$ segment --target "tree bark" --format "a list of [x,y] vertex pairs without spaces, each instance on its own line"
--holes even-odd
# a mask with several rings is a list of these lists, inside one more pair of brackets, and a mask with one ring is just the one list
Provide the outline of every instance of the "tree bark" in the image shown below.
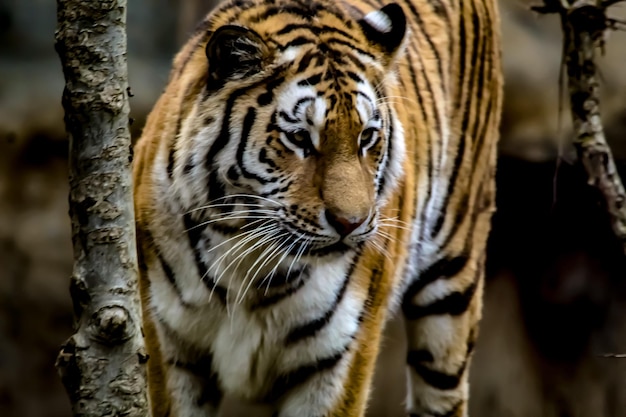
[[70,287],[74,307],[76,332],[62,347],[57,360],[57,367],[70,398],[74,416],[116,416],[135,417],[148,415],[146,388],[146,357],[141,327],[141,314],[137,283],[138,270],[136,254],[134,216],[131,181],[131,144],[128,126],[129,120],[126,51],[126,0],[57,0],[58,24],[56,35],[56,48],[61,60],[66,81],[62,102],[64,107],[66,128],[70,141],[70,194],[69,198],[75,262]]

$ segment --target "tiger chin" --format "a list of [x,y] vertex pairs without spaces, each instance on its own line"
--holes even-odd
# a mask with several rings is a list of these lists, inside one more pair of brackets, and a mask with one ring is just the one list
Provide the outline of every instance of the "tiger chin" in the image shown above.
[[175,58],[168,85],[153,109],[135,149],[134,186],[144,330],[148,352],[149,394],[153,417],[214,417],[225,395],[273,405],[277,417],[358,417],[365,413],[384,323],[396,310],[404,314],[408,344],[406,413],[413,417],[467,416],[468,370],[480,318],[486,243],[494,202],[494,178],[502,84],[497,11],[492,0],[409,0],[385,5],[374,0],[232,0],[208,15]]

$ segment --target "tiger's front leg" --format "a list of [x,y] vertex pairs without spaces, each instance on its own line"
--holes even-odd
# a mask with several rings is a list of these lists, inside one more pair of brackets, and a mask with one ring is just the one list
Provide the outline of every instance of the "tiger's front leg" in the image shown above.
[[402,307],[405,319],[408,346],[407,361],[407,412],[410,417],[464,417],[468,415],[467,405],[469,393],[468,376],[471,357],[478,331],[478,324],[481,314],[485,258],[484,254],[490,214],[479,214],[475,229],[465,234],[463,240],[470,243],[470,250],[449,251],[421,273],[405,292]]
[[[156,417],[217,417],[223,396],[218,384],[217,375],[214,371],[213,357],[209,354],[199,355],[186,355],[181,353],[181,349],[174,343],[167,340],[166,332],[161,331],[161,344],[166,387],[169,398],[170,408],[164,416],[152,416]],[[151,401],[160,401],[164,399],[152,397]],[[164,330],[158,323],[159,330]]]
[[176,361],[170,365],[167,378],[167,384],[171,397],[171,412],[169,417],[217,417],[222,396],[217,386],[216,381],[212,378],[206,376],[206,366],[201,361],[198,363],[185,363],[181,361]]
[[[362,332],[353,343],[350,349],[342,354],[338,361],[339,355],[323,359],[309,368],[303,370],[303,374],[310,372],[317,373],[305,383],[292,390],[278,402],[278,411],[272,417],[364,417],[377,355],[382,327],[382,321],[379,321],[380,326],[369,333]],[[294,376],[290,383],[297,383],[298,375]],[[369,317],[363,321],[370,321]]]

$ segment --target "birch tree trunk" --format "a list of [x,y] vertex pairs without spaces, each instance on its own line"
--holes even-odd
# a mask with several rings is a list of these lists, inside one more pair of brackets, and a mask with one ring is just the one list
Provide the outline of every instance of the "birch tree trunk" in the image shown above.
[[148,415],[146,388],[146,360],[141,327],[141,314],[137,283],[138,272],[135,245],[135,232],[131,180],[131,144],[128,126],[129,116],[126,51],[126,0],[57,0],[58,24],[56,35],[56,48],[61,60],[66,81],[62,102],[65,110],[65,122],[70,141],[70,211],[75,262],[70,287],[76,318],[76,332],[63,346],[57,360],[57,367],[70,398],[74,416],[116,416],[135,417]]

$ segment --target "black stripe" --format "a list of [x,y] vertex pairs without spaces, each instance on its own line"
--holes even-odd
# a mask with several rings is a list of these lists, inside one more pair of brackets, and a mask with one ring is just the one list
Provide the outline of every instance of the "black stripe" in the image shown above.
[[[175,163],[175,151],[176,141],[176,137],[175,135],[173,142],[170,146],[168,157],[168,162],[166,170],[167,172],[168,178],[171,180],[173,176],[173,172]],[[180,124],[180,118],[178,123]]]
[[469,253],[464,253],[458,256],[448,256],[438,260],[423,272],[416,277],[408,288],[403,297],[402,308],[405,315],[410,312],[414,308],[413,299],[421,290],[429,284],[439,279],[447,279],[455,276],[464,269],[469,259]]
[[426,349],[417,349],[415,350],[410,350],[407,355],[407,363],[431,363],[434,361],[434,357],[430,351]]
[[358,59],[358,57],[353,54],[349,53],[345,55],[345,59],[346,58],[352,62],[359,70],[364,71],[367,69],[366,65]]
[[[445,241],[441,244],[440,248],[446,248],[450,243],[464,222],[463,220],[470,212],[470,206],[469,201],[470,197],[470,193],[464,193],[461,200],[457,205],[455,216],[451,229],[448,234]],[[464,247],[469,247],[474,234],[474,229],[479,215],[481,211],[473,207],[476,203],[472,203],[472,207],[470,219],[470,224],[466,233]],[[489,180],[480,180],[479,188],[475,194],[475,196],[481,196],[482,194],[483,187]]]
[[213,371],[212,364],[213,360],[212,355],[206,355],[193,362],[185,362],[178,360],[171,359],[166,362],[176,368],[190,373],[194,376],[199,379],[202,389],[200,396],[197,398],[196,403],[198,407],[208,404],[214,406],[218,406],[222,399],[222,395],[218,381],[218,375]]
[[259,176],[247,170],[244,163],[244,155],[249,136],[256,118],[256,111],[254,107],[249,107],[243,122],[241,137],[236,154],[238,165],[242,175],[247,178],[255,180],[261,184],[266,184],[269,182],[264,178]]
[[434,12],[439,16],[446,19],[447,21],[448,26],[450,22],[450,17],[448,13],[447,7],[442,0],[429,0],[428,2],[431,6]]
[[331,306],[324,315],[305,324],[297,327],[291,330],[285,340],[285,345],[288,346],[296,343],[304,339],[314,336],[329,323],[345,294],[356,264],[352,262],[352,264],[347,272],[341,287],[336,295],[334,300]]
[[192,84],[188,86],[182,101],[180,107],[178,114],[178,118],[175,131],[169,151],[168,160],[167,170],[168,178],[172,180],[176,157],[176,148],[181,129],[182,128],[183,112],[185,104],[188,98],[189,90],[191,90],[193,86],[193,82]]
[[187,234],[190,246],[193,252],[197,271],[202,281],[211,292],[216,294],[223,305],[226,305],[226,300],[227,290],[217,284],[213,278],[209,275],[207,266],[206,265],[202,258],[202,253],[199,246],[205,226],[200,226],[197,222],[193,220],[190,213],[186,213],[183,217],[184,227]]
[[[354,44],[350,42],[344,40],[333,38],[330,39],[326,42],[330,45],[341,45],[347,47],[352,52],[356,52],[361,55],[367,56],[367,57],[373,59],[371,60],[376,60],[376,57],[372,54],[358,47]],[[336,52],[340,52],[342,51],[338,51]]]
[[338,28],[326,25],[318,26],[313,26],[309,24],[289,24],[276,33],[277,37],[278,36],[284,35],[294,31],[302,29],[309,31],[315,35],[319,35],[322,34],[326,35],[331,33],[340,35],[344,37],[353,41],[357,41],[354,37],[348,33]]
[[[278,113],[281,118],[290,123],[292,123],[294,124],[299,122],[299,120],[290,116],[289,114],[284,111],[281,111]],[[279,131],[286,133],[284,130],[279,127],[277,127]]]
[[[443,80],[444,74],[442,64],[442,60],[429,33],[425,29],[426,25],[424,23],[420,15],[415,6],[412,2],[408,2],[404,3],[409,9],[411,13],[415,20],[415,24],[412,26],[421,32],[433,53],[437,67],[438,74],[441,80]],[[421,54],[417,54],[419,55],[421,60]],[[423,62],[422,67],[423,69]]]
[[262,85],[269,85],[282,75],[283,68],[279,66],[272,74],[252,85],[236,90],[229,96],[224,109],[221,129],[219,135],[211,146],[205,158],[205,167],[208,172],[212,172],[215,158],[219,153],[228,143],[230,139],[230,117],[233,113],[233,110],[236,100],[250,91]]
[[475,293],[477,286],[477,282],[472,282],[463,292],[457,291],[452,292],[444,297],[434,301],[429,304],[422,306],[413,304],[411,308],[407,307],[404,308],[405,317],[409,320],[416,320],[431,315],[441,315],[448,314],[453,316],[457,316],[464,313],[467,309]]
[[465,23],[464,10],[464,4],[463,0],[460,0],[460,3],[459,7],[461,11],[460,18],[459,37],[459,41],[458,43],[460,47],[459,52],[459,62],[457,67],[460,71],[457,84],[459,86],[455,100],[455,105],[458,107],[461,102],[465,89],[466,60],[467,46],[467,35]]
[[298,36],[287,43],[283,45],[279,45],[278,48],[279,50],[283,51],[291,47],[304,45],[311,44],[316,44],[317,42],[315,39],[309,38],[305,36]]
[[[408,67],[412,89],[402,83],[403,91],[412,91],[416,92],[416,97],[422,114],[426,123],[428,122],[427,112],[421,94],[419,94],[420,89],[417,83],[417,76],[412,62],[414,59],[412,55],[413,51],[411,49],[407,49],[406,57],[407,63],[406,67]],[[423,132],[418,132],[418,135],[413,135],[415,138],[422,134],[426,135],[423,142],[428,146],[427,153],[430,156],[426,158],[428,177],[431,180],[434,176],[434,159],[432,154],[433,146],[430,130],[427,129]],[[420,198],[424,200],[424,208],[428,205],[432,197],[432,191],[429,185],[426,189],[426,196],[416,195],[416,198]],[[426,216],[427,210],[423,209],[420,215],[420,222],[421,226],[420,235],[420,240],[423,239],[423,233],[426,223]],[[416,201],[414,205],[418,206],[418,201]]]
[[385,192],[385,187],[387,184],[386,178],[386,174],[390,171],[386,168],[388,168],[394,156],[394,147],[393,143],[394,127],[393,125],[394,121],[392,117],[392,111],[391,107],[387,107],[388,119],[388,125],[387,140],[386,157],[385,166],[378,169],[383,172],[377,185],[377,194],[381,195]]
[[284,18],[288,14],[294,15],[302,18],[306,21],[311,21],[316,14],[315,12],[316,10],[311,7],[299,7],[295,5],[288,5],[282,4],[280,5],[272,6],[267,8],[264,13],[259,13],[253,20],[253,22],[261,22],[266,20],[273,16],[278,15],[285,15]]
[[[490,87],[487,92],[485,106],[483,114],[485,114],[485,119],[473,146],[474,156],[473,165],[476,169],[477,166],[478,158],[482,155],[483,145],[485,139],[487,135],[487,129],[490,127],[493,114],[492,113],[492,105],[495,99],[492,89]],[[479,79],[480,91],[483,91],[485,87],[485,77],[489,77],[488,86],[491,87],[495,80],[491,78],[493,70],[493,64],[491,54],[493,54],[493,49],[484,42],[483,45],[483,51],[481,55],[481,68],[479,74]],[[487,29],[491,27],[491,22],[490,19],[486,25]],[[489,39],[492,35],[491,31],[488,32]],[[481,94],[481,98],[485,99],[485,94]],[[486,70],[485,68],[485,64],[488,64]],[[487,58],[487,54],[489,54],[488,59]]]
[[176,294],[180,301],[181,305],[187,307],[191,306],[185,301],[184,301],[181,289],[179,287],[174,274],[170,266],[159,251],[155,248],[155,252],[168,281],[171,285]]
[[[458,176],[462,166],[466,147],[466,136],[462,134],[459,137],[459,144],[457,148],[451,175],[449,179],[446,195],[434,227],[433,228],[430,235],[431,239],[435,238],[439,233],[449,212],[448,208],[452,194],[456,188]],[[461,190],[461,192],[468,193],[468,190]],[[457,204],[457,209],[460,207]]]
[[288,181],[285,185],[281,187],[280,185],[273,189],[267,192],[261,194],[261,197],[270,197],[274,195],[288,191],[293,182],[292,181]]
[[[464,104],[464,111],[461,131],[460,146],[458,152],[465,152],[465,142],[471,140],[473,144],[474,157],[472,161],[474,169],[478,162],[476,158],[479,153],[475,142],[478,138],[482,144],[482,138],[477,137],[477,133],[480,126],[480,100],[482,98],[483,84],[483,75],[485,60],[485,54],[486,42],[480,42],[480,27],[477,16],[474,4],[474,43],[472,52],[469,93],[468,102]],[[446,238],[446,242],[449,242],[458,231],[463,222],[464,218],[470,209],[469,202],[471,186],[471,183],[467,188],[462,190],[463,194],[456,206],[456,211],[454,220]],[[448,191],[444,205],[444,210],[440,213],[437,225],[442,227],[445,219],[446,210],[451,194],[456,187],[452,180],[456,182],[460,166],[455,165],[455,169],[449,184]],[[472,123],[471,133],[469,129],[471,108],[477,106]],[[434,237],[441,229],[433,230],[431,237]],[[473,168],[469,177],[471,181],[475,172]],[[462,154],[457,153],[455,164]]]
[[[279,168],[275,161],[272,159],[268,157],[267,150],[266,148],[261,148],[259,152],[259,156],[258,160],[263,164],[267,165],[272,169],[277,169]],[[274,182],[278,181],[280,177],[275,177],[270,180],[267,181],[269,182]]]
[[297,67],[296,73],[302,73],[306,70],[307,70],[313,58],[317,57],[320,55],[316,52],[307,52],[300,60]]
[[320,359],[313,363],[304,365],[286,373],[279,375],[274,382],[270,390],[264,400],[268,402],[274,402],[285,395],[289,391],[303,384],[316,374],[335,367],[343,357],[349,349],[349,345],[334,355]]
[[289,287],[285,290],[279,293],[264,297],[254,304],[251,308],[252,311],[262,308],[266,308],[278,303],[282,300],[295,293],[304,286],[308,280],[309,276],[308,274],[295,282],[295,285]]
[[274,78],[270,78],[266,83],[265,88],[266,86],[266,91],[258,96],[257,101],[258,104],[263,107],[271,104],[274,97],[274,90],[278,87],[283,84],[285,80],[284,77],[276,76]]
[[[144,244],[146,248],[151,248],[154,252],[159,262],[168,282],[170,283],[180,302],[185,307],[191,307],[183,298],[182,292],[179,287],[174,274],[169,263],[165,260],[156,244],[156,243],[151,233],[147,230],[142,229],[139,232],[143,237]],[[144,270],[147,275],[148,272],[147,264],[145,265],[143,253],[140,251],[140,267]]]
[[[208,188],[207,197],[209,202],[214,202],[218,200],[223,198],[226,194],[225,185],[217,174],[216,170],[210,172],[207,186]],[[223,226],[218,223],[214,223],[212,227],[213,229],[222,230],[219,228]]]
[[299,86],[309,86],[316,85],[321,81],[323,74],[319,73],[319,74],[314,75],[307,78],[299,81],[297,84]]
[[492,111],[492,106],[495,99],[491,93],[486,101],[486,107],[484,112],[486,116],[482,126],[477,138],[478,139],[474,144],[472,165],[475,169],[478,165],[479,158],[482,156],[483,145],[486,138],[488,134],[487,132],[491,124],[492,118],[494,115]]
[[315,101],[315,98],[313,97],[303,97],[296,102],[292,110],[292,114],[296,115],[297,114],[298,114],[299,109],[302,105],[306,103]]
[[462,363],[456,373],[452,374],[434,370],[425,365],[413,352],[409,352],[407,356],[407,364],[429,385],[440,390],[451,390],[457,388],[465,371],[467,364],[467,360]]

